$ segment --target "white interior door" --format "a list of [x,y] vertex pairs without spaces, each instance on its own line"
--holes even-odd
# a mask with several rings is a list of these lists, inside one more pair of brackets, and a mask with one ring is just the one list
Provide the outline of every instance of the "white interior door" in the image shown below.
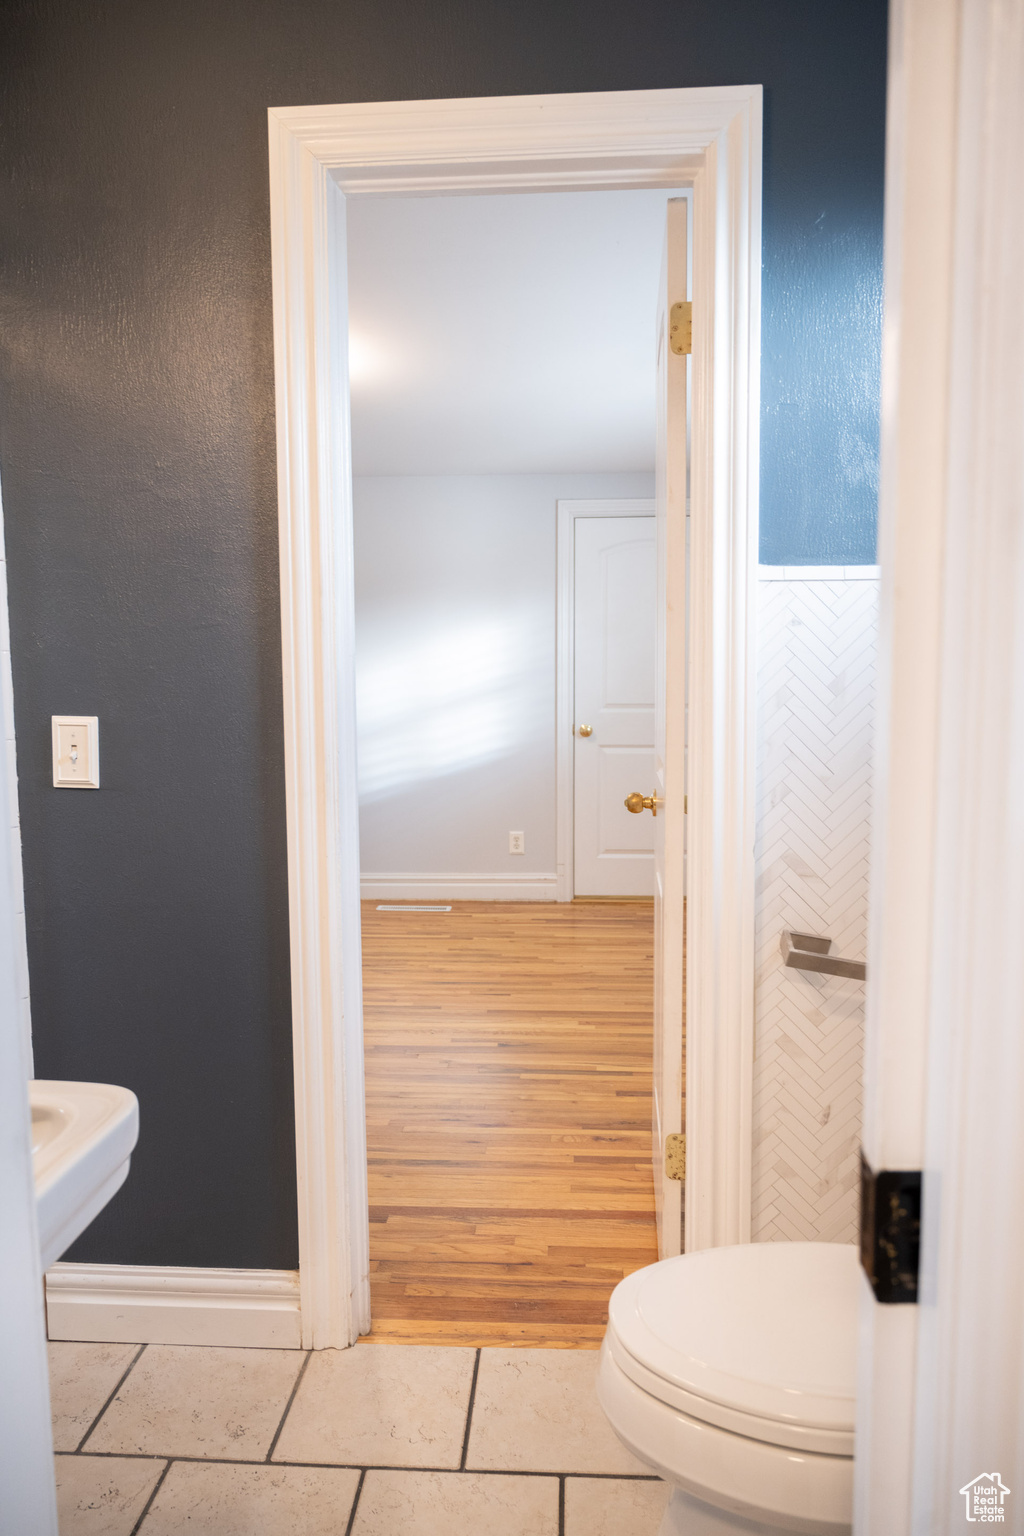
[[650,795],[654,768],[656,603],[655,517],[651,516],[593,516],[574,519],[574,750],[573,754],[574,892],[582,896],[652,896],[654,883],[653,825],[650,818],[629,814],[624,798],[639,785]]
[[652,828],[654,835],[654,940],[655,962],[653,1139],[654,1176],[660,1258],[680,1253],[683,1239],[682,1183],[665,1175],[665,1138],[684,1129],[685,827],[686,616],[687,374],[686,355],[673,351],[670,342],[671,306],[687,298],[687,202],[681,198],[668,201],[666,237],[657,323],[656,564],[657,573],[653,787],[656,799]]

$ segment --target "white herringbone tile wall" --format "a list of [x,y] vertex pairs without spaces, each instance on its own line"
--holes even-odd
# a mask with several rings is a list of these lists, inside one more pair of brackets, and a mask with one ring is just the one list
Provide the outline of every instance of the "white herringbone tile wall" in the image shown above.
[[864,984],[784,968],[778,942],[784,928],[830,937],[839,955],[865,958],[872,740],[878,585],[875,568],[820,571],[762,568],[760,584],[755,1049],[753,1115],[752,1239],[857,1241]]

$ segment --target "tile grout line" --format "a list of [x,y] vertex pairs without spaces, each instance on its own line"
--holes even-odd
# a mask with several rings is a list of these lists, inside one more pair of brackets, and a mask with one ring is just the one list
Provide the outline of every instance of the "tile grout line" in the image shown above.
[[300,1368],[286,1403],[279,1423],[265,1458],[264,1463],[270,1463],[301,1382],[312,1358],[312,1349],[307,1354]]
[[173,1461],[169,1459],[159,1477],[138,1519],[131,1529],[129,1536],[136,1536],[148,1514],[168,1474]]
[[[474,1475],[504,1477],[561,1477],[568,1479],[650,1482],[664,1481],[656,1474],[638,1474],[619,1472],[572,1471],[560,1473],[551,1469],[484,1468],[468,1469],[445,1466],[411,1466],[391,1463],[371,1464],[336,1462],[309,1462],[282,1460],[271,1463],[276,1468],[304,1468],[321,1470],[404,1471],[437,1474],[452,1474],[469,1469]],[[170,1459],[188,1464],[251,1467],[267,1465],[266,1460],[242,1460],[225,1457],[205,1457],[174,1454]],[[155,1460],[165,1459],[165,1455],[154,1452],[130,1452],[118,1451],[86,1451],[79,1453],[56,1453],[60,1455],[79,1455],[84,1459],[122,1459]]]
[[466,1470],[473,1412],[482,1350],[478,1347],[476,1352],[467,1411],[466,1425],[459,1468],[460,1472]]
[[[624,1481],[647,1482],[661,1482],[666,1480],[656,1473],[647,1474],[636,1474],[620,1472],[603,1473],[590,1471],[578,1472],[566,1472],[559,1475],[567,1481],[571,1479],[590,1480]],[[543,1475],[533,1473],[528,1475]]]
[[75,1449],[75,1454],[80,1453],[88,1439],[96,1428],[99,1422],[119,1392],[147,1346],[146,1342],[140,1346],[110,1394],[104,1402]]
[[359,1478],[350,1514],[345,1530],[344,1536],[351,1536],[366,1476],[367,1469],[363,1468],[360,1472]]
[[558,1536],[565,1536],[565,1509],[566,1477],[564,1474],[559,1476],[558,1509]]

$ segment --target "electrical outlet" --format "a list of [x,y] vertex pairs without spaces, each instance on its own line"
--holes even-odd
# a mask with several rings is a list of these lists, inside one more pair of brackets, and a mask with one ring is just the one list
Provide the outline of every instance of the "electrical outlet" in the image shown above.
[[525,853],[525,834],[521,831],[509,831],[509,854],[521,855]]

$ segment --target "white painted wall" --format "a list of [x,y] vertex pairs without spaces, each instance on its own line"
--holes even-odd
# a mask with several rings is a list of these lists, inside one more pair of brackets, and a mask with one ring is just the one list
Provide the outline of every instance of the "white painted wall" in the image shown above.
[[[398,875],[472,875],[496,880],[539,875],[554,881],[555,864],[555,604],[556,502],[559,498],[652,497],[653,475],[642,473],[360,477],[355,480],[356,621],[362,868],[365,879]],[[508,831],[526,832],[525,856],[508,854]]]

